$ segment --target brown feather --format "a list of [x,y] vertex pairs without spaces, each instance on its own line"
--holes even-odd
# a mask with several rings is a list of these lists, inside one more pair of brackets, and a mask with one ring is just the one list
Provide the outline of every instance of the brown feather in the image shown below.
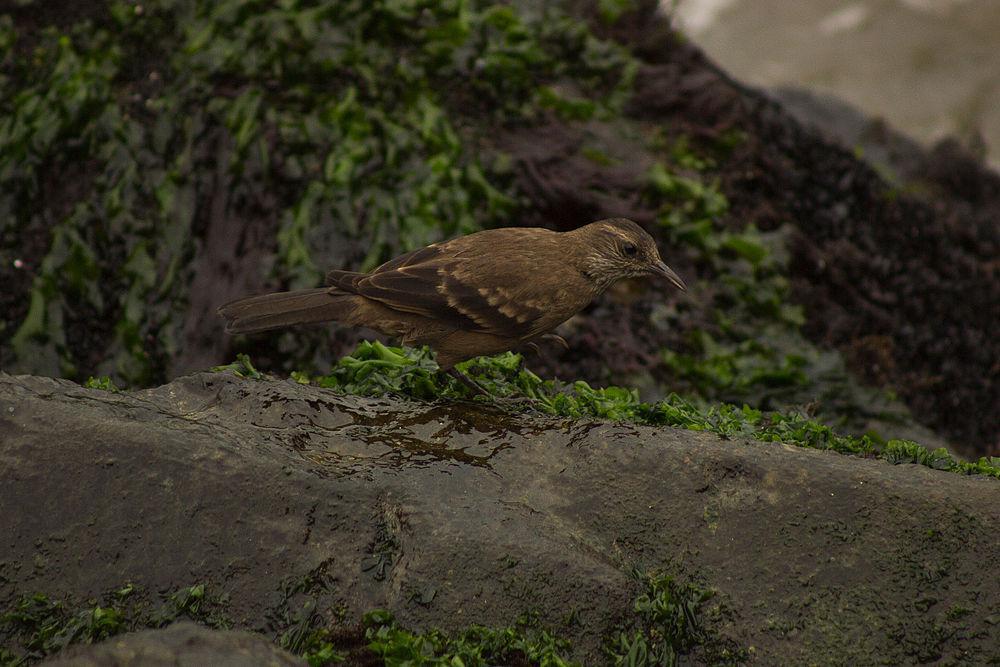
[[326,322],[345,319],[355,307],[354,297],[348,294],[332,292],[326,288],[317,288],[297,291],[266,294],[242,299],[225,304],[218,309],[218,313],[227,320],[226,331],[233,334],[258,332],[295,325]]
[[230,332],[239,333],[330,320],[369,327],[401,338],[405,344],[432,346],[438,353],[439,364],[446,369],[466,358],[504,351],[545,334],[584,308],[590,301],[618,279],[664,271],[654,240],[631,220],[617,219],[594,223],[563,234],[540,228],[508,228],[488,230],[422,248],[392,259],[368,273],[333,270],[326,275],[327,288],[266,295],[236,301],[219,308]]

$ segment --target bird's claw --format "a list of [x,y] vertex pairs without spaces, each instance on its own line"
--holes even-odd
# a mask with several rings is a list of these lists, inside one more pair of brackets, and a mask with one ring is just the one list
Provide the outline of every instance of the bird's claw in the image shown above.
[[[539,336],[537,340],[548,342],[554,342],[562,346],[567,352],[570,348],[566,340],[562,337],[556,334],[549,333]],[[530,341],[524,344],[524,346],[531,349],[537,356],[542,356],[539,345],[534,341]]]
[[490,399],[491,395],[484,388],[463,373],[454,368],[449,368],[445,373],[455,379],[472,392],[473,396],[484,396]]
[[457,380],[473,393],[473,397],[480,396],[485,397],[488,401],[500,406],[509,408],[523,406],[534,406],[538,405],[538,400],[532,397],[526,396],[496,396],[490,393],[480,385],[470,378],[456,369],[452,368],[444,372]]
[[564,338],[557,334],[552,333],[548,333],[543,335],[539,338],[548,342],[553,341],[559,344],[567,351],[570,349],[568,343]]

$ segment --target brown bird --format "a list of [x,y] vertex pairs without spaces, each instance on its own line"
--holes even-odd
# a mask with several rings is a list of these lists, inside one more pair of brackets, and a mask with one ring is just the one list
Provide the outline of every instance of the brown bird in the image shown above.
[[326,287],[268,294],[231,301],[218,309],[230,334],[250,333],[303,324],[331,321],[368,328],[399,338],[404,346],[430,345],[441,368],[477,393],[486,393],[470,379],[453,368],[456,363],[474,357],[499,353],[541,338],[578,312],[619,279],[648,275],[662,275],[683,291],[686,287],[680,277],[661,260],[654,239],[632,220],[620,218],[599,221],[565,233],[539,228],[501,228],[482,231],[406,253],[367,273],[333,270],[326,275]]

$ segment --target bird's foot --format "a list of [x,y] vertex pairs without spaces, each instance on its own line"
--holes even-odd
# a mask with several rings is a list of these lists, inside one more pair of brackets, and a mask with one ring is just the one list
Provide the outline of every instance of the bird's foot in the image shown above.
[[566,340],[561,336],[557,334],[551,333],[541,335],[539,340],[543,340],[547,342],[555,342],[559,344],[567,351],[570,349],[568,344]]
[[[556,334],[549,333],[539,336],[537,340],[541,341],[558,343],[560,345],[567,351],[569,350],[569,346],[566,340],[562,337]],[[535,341],[530,341],[524,344],[524,346],[530,348],[538,357],[542,356],[539,345]]]
[[466,375],[454,368],[450,368],[445,372],[450,376],[461,383],[472,392],[474,396],[482,396],[486,398],[491,402],[506,407],[519,407],[531,405],[537,405],[537,399],[527,396],[496,396],[490,393],[480,385]]
[[489,398],[493,397],[483,387],[467,376],[454,368],[449,368],[446,372],[447,374],[458,381],[473,393],[474,396],[483,396]]

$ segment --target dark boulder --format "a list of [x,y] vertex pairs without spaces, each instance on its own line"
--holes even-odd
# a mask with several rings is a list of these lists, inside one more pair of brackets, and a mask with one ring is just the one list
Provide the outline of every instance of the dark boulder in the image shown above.
[[125,634],[95,645],[69,648],[65,653],[46,663],[51,667],[200,667],[210,665],[214,667],[297,667],[306,664],[304,660],[282,650],[262,636],[242,631],[215,631],[186,621],[158,630],[149,630]]
[[480,405],[357,398],[297,384],[204,373],[145,391],[118,394],[83,388],[65,380],[0,375],[0,600],[7,608],[22,596],[39,594],[82,604],[128,582],[149,599],[198,582],[216,594],[235,627],[277,637],[281,620],[308,597],[327,624],[354,623],[370,608],[388,607],[404,625],[417,629],[509,625],[525,612],[572,642],[577,659],[602,665],[604,640],[631,615],[638,587],[629,570],[661,571],[716,591],[714,630],[722,639],[751,650],[761,664],[975,662],[1000,659],[1000,546],[1000,482],[777,444],[732,440],[685,430],[511,415]]

